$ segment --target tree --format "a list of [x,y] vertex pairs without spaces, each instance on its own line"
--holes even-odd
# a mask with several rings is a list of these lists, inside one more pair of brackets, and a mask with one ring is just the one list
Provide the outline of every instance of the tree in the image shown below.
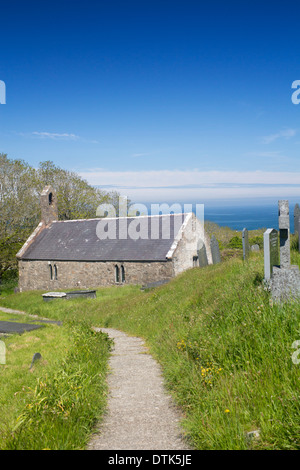
[[87,182],[74,172],[67,171],[56,166],[51,161],[41,162],[37,173],[39,184],[38,188],[39,192],[47,185],[51,185],[57,194],[59,219],[64,220],[80,219],[95,218],[97,208],[100,204],[109,203],[115,205],[117,202],[118,193],[112,192],[107,192],[91,186]]
[[16,254],[39,223],[41,218],[40,203],[40,193],[46,185],[51,185],[57,193],[59,220],[95,218],[98,206],[105,203],[112,204],[117,208],[119,194],[115,192],[107,192],[90,185],[77,174],[60,168],[50,161],[42,162],[37,170],[22,160],[10,160],[6,154],[0,154],[0,280],[5,271],[17,268]]
[[15,255],[31,232],[33,227],[37,225],[39,216],[39,206],[36,188],[35,170],[22,160],[9,160],[6,154],[0,154],[0,258],[0,278],[5,271],[16,267],[16,262]]

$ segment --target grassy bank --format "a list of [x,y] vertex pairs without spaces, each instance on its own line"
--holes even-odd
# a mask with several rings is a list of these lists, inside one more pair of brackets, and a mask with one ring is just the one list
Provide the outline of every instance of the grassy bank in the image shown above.
[[[0,449],[38,450],[46,448],[57,450],[68,449],[79,449],[84,447],[94,424],[101,416],[106,404],[106,373],[109,345],[106,335],[96,334],[85,322],[65,322],[63,326],[44,324],[42,328],[19,335],[13,335],[0,338],[6,345],[6,364],[0,364],[0,404],[1,408],[0,427]],[[42,358],[30,369],[32,357],[35,352],[40,352]],[[0,313],[0,320],[12,320],[13,316]],[[16,321],[27,322],[27,318],[15,316]]]
[[[179,276],[166,285],[151,291],[141,291],[138,286],[99,289],[95,300],[58,301],[47,303],[42,301],[41,292],[30,292],[2,297],[0,304],[57,319],[87,320],[96,326],[111,326],[145,338],[152,353],[162,365],[166,385],[184,412],[184,425],[187,436],[196,449],[299,449],[300,367],[292,362],[293,342],[300,339],[300,312],[299,303],[291,303],[280,306],[273,305],[268,292],[263,288],[263,253],[254,253],[246,264],[238,257],[232,258],[219,265],[192,269]],[[249,441],[245,434],[258,428],[260,432],[260,438]],[[299,254],[293,252],[292,263],[300,263]]]

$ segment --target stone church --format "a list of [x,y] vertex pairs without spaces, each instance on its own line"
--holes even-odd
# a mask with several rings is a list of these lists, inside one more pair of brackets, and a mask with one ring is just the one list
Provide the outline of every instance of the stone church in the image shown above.
[[[199,265],[198,256],[199,247],[205,246],[207,255],[208,263],[212,264],[212,259],[209,240],[205,234],[203,225],[193,213],[111,218],[58,221],[57,196],[49,185],[41,192],[41,222],[17,254],[19,266],[19,291],[33,290],[86,289],[107,286],[130,284],[138,284],[143,285],[154,282],[167,280],[188,269]],[[115,230],[115,236],[108,237],[98,224],[110,224]]]

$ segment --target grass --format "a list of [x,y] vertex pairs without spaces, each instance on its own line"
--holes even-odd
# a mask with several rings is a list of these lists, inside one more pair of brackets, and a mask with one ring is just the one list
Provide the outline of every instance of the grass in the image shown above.
[[[2,411],[0,419],[0,449],[5,445],[6,439],[14,425],[18,417],[21,413],[26,402],[27,392],[30,387],[34,387],[38,376],[42,373],[46,373],[55,361],[59,361],[64,355],[66,350],[70,345],[70,337],[65,327],[59,327],[56,325],[48,325],[38,330],[27,332],[21,335],[17,334],[0,338],[5,343],[6,351],[6,364],[0,364],[0,379],[1,383],[0,406]],[[2,314],[0,311],[0,320],[5,321],[10,321],[13,319],[17,321],[27,322],[28,318],[21,318],[8,314]],[[35,364],[32,370],[29,370],[33,354],[39,351],[42,355],[42,360]]]
[[[96,334],[85,322],[76,322],[76,324],[67,321],[61,326],[48,324],[42,328],[19,335],[12,335],[0,338],[6,345],[6,364],[0,364],[0,405],[1,409],[0,426],[0,449],[38,450],[46,448],[57,450],[77,449],[84,448],[90,433],[95,423],[101,416],[106,405],[106,376],[109,345],[106,335]],[[28,318],[0,313],[0,320],[13,320],[26,322]],[[33,354],[40,351],[42,358],[29,370]]]
[[[97,299],[59,300],[47,303],[42,301],[41,292],[30,292],[2,296],[0,303],[5,306],[56,319],[79,321],[86,320],[95,326],[113,327],[144,338],[153,354],[162,365],[166,386],[184,413],[184,427],[187,437],[195,449],[300,449],[300,426],[299,422],[300,402],[300,366],[292,363],[293,342],[300,339],[300,312],[299,303],[288,303],[281,306],[274,305],[263,285],[263,253],[251,253],[249,261],[244,263],[238,255],[218,265],[192,269],[178,276],[168,284],[153,290],[141,291],[138,286],[125,286],[121,288],[103,288],[97,290]],[[251,441],[247,440],[246,433],[260,429],[260,437]],[[300,255],[292,251],[292,262],[300,265]]]

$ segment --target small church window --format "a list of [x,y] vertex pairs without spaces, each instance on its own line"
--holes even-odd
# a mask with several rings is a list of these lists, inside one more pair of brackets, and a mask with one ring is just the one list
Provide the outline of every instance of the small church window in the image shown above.
[[50,192],[48,197],[49,201],[49,205],[52,205],[53,203],[53,196],[52,192]]
[[55,263],[54,268],[54,280],[57,280],[58,279],[57,266]]
[[121,280],[123,284],[125,281],[125,269],[123,265],[121,267]]
[[120,282],[120,279],[119,268],[116,264],[115,269],[115,282],[118,283]]
[[50,278],[50,280],[53,280],[53,269],[51,264],[49,264]]

